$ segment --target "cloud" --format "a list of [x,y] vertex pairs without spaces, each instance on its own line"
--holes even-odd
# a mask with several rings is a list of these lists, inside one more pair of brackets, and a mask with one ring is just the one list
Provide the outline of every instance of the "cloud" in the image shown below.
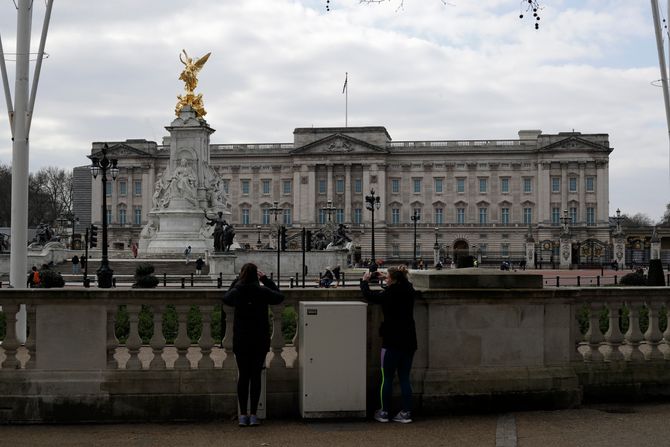
[[[520,129],[538,128],[546,132],[570,131],[609,133],[613,150],[610,166],[610,206],[630,213],[643,212],[659,218],[668,200],[668,138],[660,89],[649,84],[660,77],[648,3],[625,0],[545,1],[538,32],[530,18],[519,19],[519,1],[507,0],[479,2],[451,0],[446,7],[438,0],[406,0],[403,10],[396,10],[397,2],[361,6],[358,0],[333,0],[330,13],[322,0],[247,0],[234,2],[161,0],[100,2],[56,1],[46,49],[51,57],[44,62],[31,136],[31,170],[47,165],[72,166],[86,164],[91,142],[143,137],[160,142],[172,118],[177,94],[181,93],[179,52],[184,48],[196,57],[211,50],[212,56],[201,73],[198,91],[203,92],[208,121],[216,130],[212,142],[291,142],[294,127],[343,125],[345,100],[341,92],[345,72],[349,72],[349,125],[384,125],[395,140],[514,139]],[[0,5],[0,30],[6,52],[14,51],[14,5]],[[0,163],[11,163],[11,142],[6,118],[0,121]],[[36,1],[33,45],[36,49],[44,6]],[[8,65],[13,86],[13,63]],[[649,184],[657,188],[656,194],[649,193]]]

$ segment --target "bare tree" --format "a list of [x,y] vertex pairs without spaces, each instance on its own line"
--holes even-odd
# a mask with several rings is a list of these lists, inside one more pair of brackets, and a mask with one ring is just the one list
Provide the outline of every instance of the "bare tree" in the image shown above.
[[622,214],[621,219],[622,217],[621,225],[624,227],[630,227],[653,226],[655,222],[647,215],[643,213],[637,213],[631,216],[626,214]]
[[66,216],[72,214],[72,171],[67,171],[58,167],[49,166],[41,169],[34,175],[37,187],[42,195],[47,198],[48,202],[46,207],[48,211],[50,219],[47,221],[52,222],[60,216]]
[[[519,0],[520,6],[519,18],[524,20],[524,17],[532,17],[532,21],[534,24],[535,29],[539,29],[540,11],[542,8],[540,0]],[[396,11],[402,10],[404,8],[405,0],[359,0],[359,3],[364,4],[370,4],[393,3],[396,5]],[[453,0],[449,1],[445,0],[438,0],[444,5],[457,6],[458,0]],[[326,11],[330,11],[331,7],[331,0],[326,0]],[[472,2],[469,0],[465,3],[469,6]]]

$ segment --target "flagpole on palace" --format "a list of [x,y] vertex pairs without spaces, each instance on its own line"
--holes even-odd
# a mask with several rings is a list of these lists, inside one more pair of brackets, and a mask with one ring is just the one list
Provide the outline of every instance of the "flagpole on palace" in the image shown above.
[[345,79],[343,87],[343,92],[345,95],[345,127],[348,127],[348,72],[345,72]]

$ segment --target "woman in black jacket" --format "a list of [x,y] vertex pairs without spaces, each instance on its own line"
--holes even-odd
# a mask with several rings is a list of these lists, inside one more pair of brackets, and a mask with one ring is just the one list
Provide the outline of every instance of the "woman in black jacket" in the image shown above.
[[387,287],[379,291],[370,290],[369,283],[371,272],[366,272],[361,281],[360,286],[364,297],[368,302],[382,305],[384,320],[380,328],[382,343],[381,361],[382,365],[381,408],[375,412],[375,419],[380,422],[388,422],[393,380],[397,370],[401,389],[403,406],[401,411],[392,419],[397,422],[406,423],[411,422],[412,390],[409,375],[411,369],[414,352],[417,348],[416,330],[413,315],[414,308],[415,290],[407,278],[407,269],[403,266],[389,268],[386,277]]
[[[280,304],[284,298],[273,281],[262,272],[258,270],[256,264],[248,263],[242,266],[239,277],[233,282],[223,298],[224,303],[235,308],[233,334],[233,348],[239,372],[237,391],[240,410],[239,426],[250,426],[260,425],[256,415],[261,389],[261,374],[270,345],[269,311],[267,305]],[[250,396],[250,407],[247,413],[247,397]]]

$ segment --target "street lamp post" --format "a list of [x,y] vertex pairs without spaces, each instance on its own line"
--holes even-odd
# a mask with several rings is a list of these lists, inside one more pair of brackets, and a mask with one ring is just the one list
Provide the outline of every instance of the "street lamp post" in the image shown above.
[[438,240],[438,236],[439,228],[435,226],[434,230],[435,234],[435,241],[433,249],[434,249],[434,266],[437,267],[440,261],[439,251],[440,249],[440,245]]
[[103,187],[102,202],[102,252],[101,265],[97,271],[98,283],[98,288],[112,288],[113,271],[109,266],[108,253],[107,228],[108,224],[107,217],[107,203],[106,199],[107,193],[107,171],[115,181],[119,171],[116,159],[107,159],[108,144],[105,144],[102,149],[102,159],[90,156],[92,162],[90,169],[94,179],[101,173],[102,175],[101,179]]
[[281,245],[280,241],[281,233],[281,226],[277,224],[277,219],[279,214],[282,213],[283,209],[279,207],[278,201],[273,201],[273,207],[269,208],[269,212],[274,216],[274,221],[277,226],[277,237],[276,241],[277,255],[277,287],[280,287],[280,267]]
[[332,200],[327,200],[327,204],[326,207],[321,208],[328,216],[328,223],[330,223],[332,219],[332,215],[336,210],[337,209],[333,204]]
[[420,222],[421,217],[419,212],[415,209],[413,215],[409,218],[412,220],[414,227],[414,232],[413,253],[413,258],[414,264],[416,267],[417,257],[417,224],[419,220]]
[[365,196],[366,208],[371,211],[371,260],[373,263],[376,262],[375,253],[375,248],[374,225],[374,217],[375,209],[379,209],[381,206],[380,198],[379,195],[375,195],[374,189],[371,189],[369,195]]
[[258,238],[257,241],[257,247],[259,250],[262,246],[261,237],[261,225],[257,225]]

